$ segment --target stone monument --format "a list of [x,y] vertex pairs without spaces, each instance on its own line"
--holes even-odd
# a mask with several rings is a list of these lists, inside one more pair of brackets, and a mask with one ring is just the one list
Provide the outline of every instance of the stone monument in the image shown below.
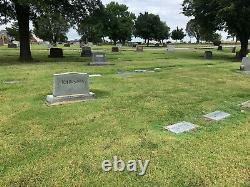
[[204,56],[205,59],[207,60],[211,60],[213,55],[212,52],[213,51],[205,51]]
[[53,95],[49,95],[47,96],[47,100],[48,104],[52,105],[70,102],[74,102],[92,99],[95,97],[95,94],[89,91],[89,75],[85,73],[84,73],[68,72],[70,73],[54,74],[53,93]]
[[91,47],[85,46],[83,48],[82,46],[81,52],[81,56],[84,57],[91,57],[92,56],[92,52]]
[[50,53],[49,58],[63,58],[63,49],[59,48],[50,48]]
[[101,52],[94,52],[92,55],[92,62],[91,60],[90,65],[96,66],[100,65],[98,66],[104,65],[108,65],[108,63],[106,61],[106,57],[105,53]]

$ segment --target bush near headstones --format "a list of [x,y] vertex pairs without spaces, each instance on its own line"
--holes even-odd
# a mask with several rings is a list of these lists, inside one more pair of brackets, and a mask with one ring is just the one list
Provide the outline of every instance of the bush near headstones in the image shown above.
[[50,52],[49,58],[63,58],[63,49],[61,48],[52,48],[51,47]]

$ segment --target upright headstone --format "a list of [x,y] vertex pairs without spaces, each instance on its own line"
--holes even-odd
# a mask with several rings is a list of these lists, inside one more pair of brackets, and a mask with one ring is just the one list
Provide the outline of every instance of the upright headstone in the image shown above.
[[92,52],[91,47],[85,46],[83,48],[82,46],[81,52],[81,56],[84,57],[91,57],[92,56]]
[[11,43],[9,43],[8,46],[8,48],[17,48],[17,44]]
[[107,65],[108,63],[106,61],[106,57],[105,53],[101,52],[94,52],[92,55],[92,62],[91,60],[90,65],[98,65],[96,66],[100,65],[99,66],[103,65]]
[[50,53],[49,58],[63,58],[63,49],[59,48],[50,48]]
[[211,60],[213,55],[212,52],[213,51],[205,51],[204,56],[205,59],[207,60]]
[[167,45],[167,51],[171,52],[175,51],[175,46],[173,45]]
[[112,47],[112,52],[119,52],[119,48],[117,47]]
[[223,47],[222,46],[218,46],[218,51],[222,51],[223,49]]
[[116,44],[116,47],[120,48],[118,49],[121,50],[122,48],[122,44]]
[[250,71],[250,58],[248,57],[244,57],[242,60],[242,65],[241,63],[240,70],[243,71]]
[[143,46],[141,46],[137,45],[136,47],[136,51],[139,52],[143,52],[144,50]]
[[58,104],[67,102],[80,101],[89,99],[93,99],[95,96],[95,94],[89,91],[89,75],[85,73],[82,73],[71,72],[67,73],[59,74],[54,74],[53,93],[53,95],[48,95],[47,98],[47,102],[50,104]]

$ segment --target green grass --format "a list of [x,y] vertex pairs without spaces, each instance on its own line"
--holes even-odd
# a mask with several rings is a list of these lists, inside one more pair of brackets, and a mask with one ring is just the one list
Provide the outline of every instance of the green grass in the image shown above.
[[[125,52],[111,53],[110,46],[94,47],[96,49],[106,51],[109,62],[116,64],[112,66],[98,67],[87,66],[89,59],[80,57],[78,46],[74,46],[64,51],[65,58],[56,60],[47,58],[48,51],[45,47],[37,46],[32,46],[35,63],[20,63],[16,60],[18,56],[18,50],[0,47],[0,186],[249,186],[250,160],[250,110],[241,111],[239,104],[250,99],[250,74],[242,74],[237,71],[240,64],[234,59],[230,49],[222,52],[214,51],[214,59],[210,61],[202,60],[203,50],[178,50],[174,52],[166,52],[162,49],[147,49],[142,53],[137,53],[127,47]],[[45,103],[46,95],[51,94],[53,73],[72,72],[100,73],[104,76],[91,78],[90,88],[98,97],[94,100],[71,104],[49,107]],[[102,161],[106,159],[110,160],[116,155],[126,161],[133,159],[151,160],[145,176],[141,177],[134,173],[127,173],[103,172],[101,168]],[[201,127],[195,131],[178,135],[162,131],[162,126],[180,121],[189,121]],[[219,122],[207,122],[200,116],[216,110],[232,113],[231,117]],[[118,70],[153,69],[161,66],[162,72],[125,75],[118,75],[114,73]],[[21,84],[4,84],[3,80],[23,80]]]

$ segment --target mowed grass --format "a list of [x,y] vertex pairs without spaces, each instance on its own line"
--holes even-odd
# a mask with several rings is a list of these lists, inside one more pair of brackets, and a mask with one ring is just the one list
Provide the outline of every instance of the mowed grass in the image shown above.
[[[241,111],[240,104],[250,99],[250,74],[238,73],[240,63],[234,60],[233,54],[228,51],[218,52],[214,50],[214,59],[210,61],[203,60],[203,51],[194,49],[169,52],[159,48],[155,49],[147,49],[142,53],[135,52],[130,48],[118,53],[111,53],[111,47],[94,47],[94,49],[103,50],[107,53],[108,61],[116,65],[98,67],[88,66],[89,58],[81,58],[78,47],[64,48],[65,58],[56,60],[47,58],[48,52],[45,47],[33,46],[33,57],[38,61],[34,63],[21,63],[16,60],[18,56],[18,50],[0,47],[0,186],[249,186],[250,172],[250,110]],[[100,74],[104,76],[90,78],[90,90],[96,93],[96,99],[84,102],[48,107],[45,102],[46,95],[52,93],[53,73],[82,72],[93,74]],[[151,160],[145,176],[138,176],[139,171],[135,173],[123,172],[103,172],[100,165],[104,159],[112,160],[113,156],[117,156],[125,161],[132,160]],[[200,126],[196,131],[176,135],[162,130],[163,125],[173,124],[182,121],[188,121]],[[223,121],[215,122],[205,121],[201,116],[216,110],[228,112],[233,115]],[[122,70],[133,71],[137,69],[143,69],[152,70],[157,67],[163,68],[160,72],[125,75],[118,75],[115,71]],[[24,82],[17,84],[4,84],[5,80],[19,80]]]

